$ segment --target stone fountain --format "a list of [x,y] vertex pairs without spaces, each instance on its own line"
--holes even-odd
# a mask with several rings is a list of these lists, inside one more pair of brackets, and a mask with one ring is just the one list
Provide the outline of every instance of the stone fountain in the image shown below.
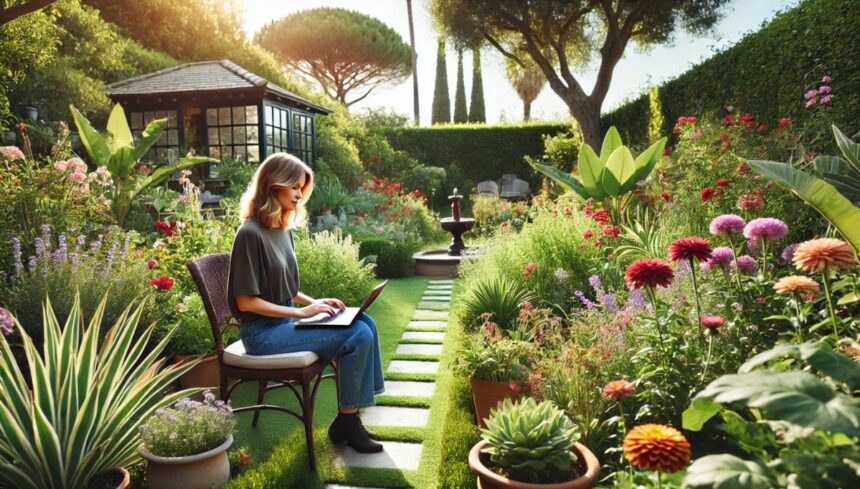
[[463,198],[455,187],[452,195],[447,198],[451,201],[452,216],[440,219],[440,224],[443,229],[452,234],[453,238],[449,247],[426,250],[416,253],[414,257],[416,264],[416,275],[427,276],[441,278],[451,278],[456,277],[460,263],[464,259],[477,258],[472,249],[466,252],[467,248],[461,236],[475,225],[475,219],[461,217],[460,202]]

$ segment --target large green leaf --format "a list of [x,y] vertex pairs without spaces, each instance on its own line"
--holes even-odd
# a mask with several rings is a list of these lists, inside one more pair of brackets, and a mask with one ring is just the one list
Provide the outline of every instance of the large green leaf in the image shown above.
[[852,390],[860,387],[860,364],[840,353],[832,350],[822,342],[807,342],[799,345],[788,344],[778,345],[771,349],[756,355],[745,362],[739,369],[739,373],[744,374],[752,371],[756,368],[776,359],[788,356],[804,361],[817,370],[840,382],[844,382]]
[[111,155],[111,151],[106,141],[92,126],[86,117],[78,111],[75,107],[70,105],[70,109],[82,143],[92,159],[97,166],[107,166],[109,160]]
[[108,120],[106,129],[109,134],[108,145],[113,154],[120,148],[126,146],[132,146],[134,142],[133,137],[126,118],[125,113],[121,105],[117,103],[112,110]]
[[774,472],[765,465],[757,461],[746,461],[733,455],[725,454],[706,456],[696,460],[688,469],[683,481],[683,487],[700,487],[714,489],[770,489],[778,486]]
[[134,157],[134,149],[130,146],[123,146],[114,151],[109,160],[107,167],[111,174],[116,178],[126,179],[130,176],[135,166],[136,160]]
[[634,159],[629,149],[623,146],[620,146],[613,151],[608,160],[602,176],[602,186],[604,191],[610,196],[617,197],[627,192],[635,182],[631,182],[636,170]]
[[636,171],[634,177],[633,176],[634,183],[644,180],[650,175],[663,153],[667,139],[665,136],[653,144],[636,158],[635,163]]
[[684,429],[692,431],[700,431],[703,425],[720,411],[723,407],[718,403],[709,398],[698,398],[693,400],[690,407],[685,410],[682,415],[682,425]]
[[809,372],[780,372],[756,371],[751,373],[732,375],[725,375],[715,380],[696,396],[695,399],[709,399],[721,403],[743,403],[748,406],[765,410],[771,419],[783,420],[801,427],[817,429],[854,436],[860,435],[860,403],[836,392],[829,386]]
[[838,146],[847,160],[851,163],[856,171],[860,172],[860,144],[854,142],[844,134],[834,125],[831,126]]
[[606,196],[602,189],[602,175],[605,164],[588,144],[583,144],[579,150],[578,163],[579,172],[584,188],[591,194],[594,199],[604,199]]
[[543,174],[558,184],[562,186],[565,190],[574,192],[581,196],[583,199],[594,198],[585,188],[581,182],[571,175],[552,166],[540,164],[535,162],[530,162],[531,166],[537,171]]
[[611,155],[615,150],[623,145],[623,143],[620,135],[616,128],[614,126],[610,127],[605,136],[601,148],[600,159],[604,165],[607,163]]
[[748,165],[762,175],[783,185],[793,192],[823,215],[829,222],[833,224],[854,249],[856,253],[860,254],[860,228],[857,224],[860,220],[860,208],[855,206],[832,185],[821,179],[794,168],[787,164],[769,161],[749,160]]
[[217,160],[207,157],[199,156],[181,158],[172,165],[167,165],[156,168],[146,179],[141,180],[134,192],[133,198],[143,191],[152,186],[159,185],[165,181],[173,174],[178,171],[193,167],[202,163],[217,163]]
[[165,118],[152,120],[144,130],[139,139],[134,145],[134,149],[132,157],[135,162],[141,159],[155,142],[160,138],[167,126],[167,119]]
[[846,197],[855,205],[860,205],[860,172],[849,161],[837,156],[829,156],[826,155],[817,157],[813,164],[816,173],[833,186],[842,194]]

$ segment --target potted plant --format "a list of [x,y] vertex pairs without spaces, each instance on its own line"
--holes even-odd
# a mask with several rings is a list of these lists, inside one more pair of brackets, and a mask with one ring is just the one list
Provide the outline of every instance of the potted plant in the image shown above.
[[148,486],[164,489],[202,489],[224,484],[230,479],[230,463],[226,452],[233,442],[232,432],[235,424],[231,408],[209,391],[205,391],[203,402],[186,398],[179,400],[175,406],[158,410],[140,427],[142,445],[139,449],[140,455],[147,460],[146,477]]
[[[183,301],[176,307],[178,321],[170,343],[172,361],[177,364],[182,364],[198,357],[200,361],[191,369],[179,378],[180,388],[217,388],[220,384],[220,371],[210,324],[199,295],[192,294],[185,297]],[[237,339],[238,333],[236,329],[228,329],[224,335],[225,345]]]
[[592,487],[596,483],[600,470],[599,461],[589,449],[577,442],[578,434],[573,422],[559,409],[547,400],[539,404],[529,396],[519,401],[504,400],[498,409],[494,409],[487,421],[487,428],[481,430],[483,439],[472,448],[469,454],[470,469],[478,475],[478,489],[514,488],[519,489],[584,489]]
[[518,397],[523,382],[529,374],[535,349],[533,343],[506,337],[496,324],[488,321],[477,334],[472,337],[460,354],[459,360],[456,366],[457,370],[469,376],[477,422],[480,427],[485,427],[485,420],[490,414],[491,409],[495,408],[502,399]]
[[[20,337],[31,373],[29,379],[23,375],[4,334],[0,334],[0,402],[4,410],[0,425],[0,487],[33,488],[58,487],[87,487],[98,478],[103,487],[128,487],[126,467],[137,463],[138,430],[141,420],[158,409],[194,392],[190,390],[162,395],[178,377],[194,364],[161,368],[164,360],[158,360],[170,336],[152,346],[149,341],[154,326],[138,330],[137,325],[144,308],[144,302],[132,303],[99,343],[102,318],[106,303],[105,297],[85,328],[78,296],[64,325],[60,324],[49,302],[44,306],[43,345],[36,345],[25,328],[15,321],[16,334]],[[106,471],[118,473],[114,478],[104,475]]]

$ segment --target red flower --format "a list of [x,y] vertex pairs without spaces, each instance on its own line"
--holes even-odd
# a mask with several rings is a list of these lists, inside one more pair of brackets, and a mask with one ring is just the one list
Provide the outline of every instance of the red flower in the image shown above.
[[661,198],[666,201],[668,201],[672,198],[671,197],[669,193],[664,191],[664,192],[661,193]]
[[620,235],[621,231],[620,227],[616,226],[605,226],[603,229],[603,233],[607,236],[613,239],[617,238]]
[[708,240],[698,237],[689,237],[679,239],[671,244],[669,250],[669,258],[673,261],[697,259],[701,262],[710,259],[712,252],[712,247]]
[[610,217],[609,213],[604,209],[598,209],[592,213],[591,217],[596,221],[602,225],[606,225],[609,221]]
[[594,246],[599,248],[600,247],[604,244],[603,243],[601,240],[597,240],[596,242],[595,240]]
[[592,230],[586,230],[583,235],[583,238],[587,240],[590,240],[593,236],[594,234]]
[[239,456],[238,460],[239,464],[244,466],[245,465],[249,464],[251,460],[251,455],[247,452],[243,451]]
[[739,174],[743,175],[748,174],[751,169],[745,162],[742,162],[737,168],[736,172]]
[[708,187],[701,191],[701,197],[702,201],[706,203],[712,197],[715,192],[714,188]]
[[755,118],[751,114],[747,113],[746,113],[742,115],[741,115],[739,119],[742,122],[747,123],[754,122]]
[[701,317],[702,325],[706,327],[715,329],[723,326],[726,321],[723,317],[715,315],[705,315]]
[[725,125],[730,125],[734,123],[734,117],[730,114],[725,116],[721,119],[721,122]]
[[163,275],[154,279],[150,282],[154,287],[160,290],[168,291],[172,288],[174,284],[174,280],[170,277],[165,275]]
[[729,184],[729,180],[724,178],[717,180],[716,185],[719,187],[727,187]]
[[714,194],[714,198],[718,198],[722,197],[723,193],[722,190],[716,190]]
[[359,214],[359,217],[363,218],[367,216],[367,213],[364,211],[359,211],[358,216]]
[[625,279],[628,287],[633,288],[651,287],[658,286],[666,287],[671,284],[674,276],[672,268],[668,263],[658,259],[642,259],[635,262],[628,267],[625,274]]
[[755,129],[756,127],[756,123],[753,121],[747,123],[747,127],[750,129]]
[[147,265],[150,269],[154,268],[158,266],[158,262],[156,260],[152,259],[151,259],[147,261]]
[[572,214],[572,209],[570,208],[565,208],[564,211],[564,215],[567,216],[571,216]]
[[766,133],[767,129],[767,126],[764,124],[760,124],[758,127],[758,132],[762,134]]
[[668,156],[670,154],[670,150],[668,148],[664,148],[663,153],[662,151],[663,156]]
[[729,135],[726,133],[721,133],[720,137],[721,141],[726,141],[729,139]]
[[536,270],[536,264],[532,263],[528,263],[524,268],[522,273],[524,277],[527,277]]
[[791,121],[789,118],[781,118],[779,121],[779,127],[783,128],[789,125]]
[[173,236],[177,227],[177,221],[173,221],[169,223],[162,221],[158,221],[154,224],[154,228],[158,231],[163,231],[168,236]]

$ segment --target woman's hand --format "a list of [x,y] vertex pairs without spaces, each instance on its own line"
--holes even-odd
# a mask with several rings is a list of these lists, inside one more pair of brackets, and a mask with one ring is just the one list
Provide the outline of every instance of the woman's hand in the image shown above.
[[309,318],[321,313],[324,313],[329,316],[335,316],[339,311],[338,309],[326,303],[319,301],[315,302],[302,308],[296,308],[295,310],[299,317],[304,318]]
[[316,299],[310,304],[325,304],[337,309],[338,311],[342,311],[346,309],[345,304],[341,300],[334,298],[323,298],[321,299]]

